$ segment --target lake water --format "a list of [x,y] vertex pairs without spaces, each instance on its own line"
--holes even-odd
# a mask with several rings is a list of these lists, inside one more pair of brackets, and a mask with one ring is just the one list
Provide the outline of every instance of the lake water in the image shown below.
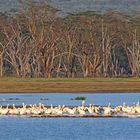
[[113,93],[103,94],[91,94],[87,93],[83,94],[79,94],[61,93],[45,94],[39,93],[41,94],[0,94],[0,105],[6,105],[8,104],[12,105],[13,104],[18,105],[22,105],[23,101],[26,104],[35,104],[42,103],[46,105],[51,105],[51,104],[55,105],[59,105],[76,106],[81,105],[81,101],[73,100],[70,99],[80,96],[82,96],[86,98],[85,104],[88,105],[91,103],[97,105],[108,105],[109,101],[113,107],[114,106],[122,104],[124,102],[125,102],[129,105],[134,104],[132,103],[140,101],[140,94],[138,93],[124,93],[126,94],[117,93],[111,94]]
[[[129,14],[138,14],[139,16],[139,9],[140,1],[138,0],[49,0],[51,1],[51,5],[56,8],[60,10],[59,14],[60,13],[62,15],[66,15],[70,13],[75,13],[89,11],[93,11],[102,12],[110,10],[113,10],[123,12]],[[10,10],[18,7],[17,0],[0,0],[0,10],[3,11],[10,11]]]
[[112,118],[105,119],[101,118],[96,119],[88,118],[79,118],[81,119],[73,118],[25,118],[4,117],[0,118],[0,127],[1,125],[0,134],[0,140],[139,140],[140,138],[140,130],[139,132],[140,124],[140,119],[136,118],[128,118],[124,119]]
[[[0,116],[0,140],[140,140],[140,132],[139,130],[140,126],[140,118],[42,118],[20,117],[6,117]],[[118,105],[125,101],[127,104],[131,104],[134,102],[140,101],[140,94],[136,93],[132,94],[120,94],[122,93],[114,94],[89,94],[84,94],[5,94],[0,94],[0,104],[6,105],[7,103],[12,104],[21,105],[22,102],[27,103],[37,103],[41,102],[47,105],[53,104],[54,105],[64,104],[69,105],[80,105],[82,101],[75,101],[70,99],[78,96],[82,96],[86,97],[86,104],[92,103],[100,105],[107,105],[109,101],[113,106]],[[10,99],[11,98],[19,98],[15,101]],[[48,100],[39,100],[42,98],[48,98]]]

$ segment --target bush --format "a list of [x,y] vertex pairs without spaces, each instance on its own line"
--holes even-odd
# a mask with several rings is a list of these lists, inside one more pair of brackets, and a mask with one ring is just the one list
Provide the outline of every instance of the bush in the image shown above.
[[86,98],[82,96],[78,96],[80,97],[71,98],[71,100],[86,100]]

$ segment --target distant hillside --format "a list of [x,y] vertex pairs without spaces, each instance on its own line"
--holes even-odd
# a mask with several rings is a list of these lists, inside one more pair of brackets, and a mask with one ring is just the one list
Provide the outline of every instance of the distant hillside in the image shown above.
[[[61,10],[61,14],[74,13],[86,11],[94,11],[103,12],[109,10],[114,10],[122,12],[126,14],[134,14],[139,15],[140,13],[140,0],[51,0],[51,3],[52,5],[60,10]],[[15,8],[17,8],[17,0],[0,0],[0,10],[3,11],[9,10]]]

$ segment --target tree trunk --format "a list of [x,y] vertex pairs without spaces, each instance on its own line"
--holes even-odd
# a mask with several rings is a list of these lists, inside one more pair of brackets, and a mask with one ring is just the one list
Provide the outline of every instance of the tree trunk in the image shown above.
[[3,53],[1,53],[0,56],[0,76],[3,77]]

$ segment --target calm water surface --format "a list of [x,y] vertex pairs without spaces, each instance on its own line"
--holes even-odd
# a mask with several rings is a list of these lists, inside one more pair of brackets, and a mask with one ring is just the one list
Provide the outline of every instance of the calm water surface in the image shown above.
[[[6,117],[0,116],[0,140],[140,140],[140,118],[42,118],[20,117]],[[52,102],[55,105],[61,104],[72,105],[80,105],[82,101],[74,101],[69,99],[79,96],[86,96],[86,104],[92,103],[102,105],[106,105],[109,101],[113,105],[123,104],[121,103],[125,101],[127,104],[131,104],[134,102],[140,101],[140,94],[123,94],[120,93],[116,94],[61,94],[19,94],[21,95],[15,94],[9,94],[5,95],[0,93],[0,104],[13,104],[21,105],[22,102],[29,103],[37,103],[41,102],[49,106]],[[9,100],[9,98],[19,98],[19,100],[13,101]],[[48,100],[39,100],[42,98],[48,98]]]
[[127,119],[113,118],[106,119],[100,118],[96,119],[90,118],[82,118],[78,119],[74,118],[25,118],[7,117],[4,117],[0,118],[0,124],[1,128],[0,131],[0,140],[95,140],[139,140],[140,138],[140,130],[139,132],[140,124],[140,119],[136,118],[125,118]]
[[[83,94],[77,94],[63,93],[63,94],[58,93],[54,93],[52,94],[0,94],[0,105],[5,105],[9,104],[11,105],[13,104],[18,105],[22,105],[23,101],[26,104],[35,104],[42,103],[46,105],[51,105],[49,104],[58,105],[63,105],[74,106],[81,105],[81,101],[71,100],[71,98],[74,98],[78,96],[82,96],[86,97],[86,105],[88,105],[91,103],[97,105],[108,105],[109,101],[113,107],[114,106],[122,104],[124,102],[125,102],[130,105],[130,104],[134,104],[132,103],[140,101],[140,93],[124,93],[126,94],[119,93],[111,94],[113,93],[103,94],[91,94],[87,93]],[[45,100],[46,98],[48,100]],[[44,100],[42,100],[43,98]]]

